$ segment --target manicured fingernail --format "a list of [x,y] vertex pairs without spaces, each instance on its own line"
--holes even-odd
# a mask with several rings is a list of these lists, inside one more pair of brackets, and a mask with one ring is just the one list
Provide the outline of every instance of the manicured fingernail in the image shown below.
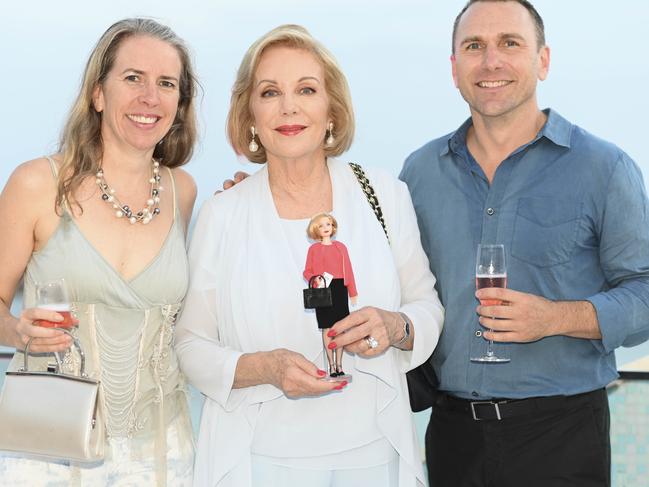
[[343,386],[345,386],[349,383],[345,380],[343,381],[338,385],[345,387]]
[[336,335],[336,333],[332,328],[327,334],[328,337],[335,337]]
[[331,342],[328,346],[328,348],[332,350],[336,348],[337,346],[335,342]]
[[321,377],[326,375],[326,372],[323,370],[318,369],[317,372],[318,375],[321,376]]
[[338,385],[333,388],[335,390],[342,390],[345,386],[341,384],[342,385]]

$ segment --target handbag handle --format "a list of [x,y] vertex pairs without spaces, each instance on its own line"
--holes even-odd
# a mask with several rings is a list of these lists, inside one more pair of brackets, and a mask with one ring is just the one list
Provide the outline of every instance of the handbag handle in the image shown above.
[[[80,358],[80,366],[79,377],[86,378],[87,376],[85,372],[85,354],[83,350],[77,337],[67,330],[62,328],[56,328],[65,333],[72,338],[73,344],[77,350],[79,354]],[[32,341],[35,337],[30,337],[30,338],[26,345],[24,352],[24,363],[21,372],[29,372],[28,363],[29,349]],[[59,374],[60,370],[54,373]]]
[[326,285],[326,280],[322,274],[314,274],[309,280],[308,284],[308,288],[312,288],[311,284],[312,284],[313,279],[317,278],[318,277],[322,278],[323,281]]

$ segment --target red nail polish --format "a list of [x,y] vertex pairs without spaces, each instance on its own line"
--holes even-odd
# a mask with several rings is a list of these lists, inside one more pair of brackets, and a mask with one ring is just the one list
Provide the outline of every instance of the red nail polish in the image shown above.
[[346,380],[344,381],[342,381],[339,385],[342,387],[346,386],[349,383]]
[[328,348],[332,350],[336,348],[337,346],[335,342],[331,342],[328,346]]
[[332,329],[333,330],[330,330],[327,334],[328,337],[334,337],[336,336],[336,332]]
[[342,390],[344,386],[345,385],[338,385],[333,388],[335,390]]
[[318,369],[317,372],[318,375],[321,376],[321,377],[326,375],[326,372],[322,370]]

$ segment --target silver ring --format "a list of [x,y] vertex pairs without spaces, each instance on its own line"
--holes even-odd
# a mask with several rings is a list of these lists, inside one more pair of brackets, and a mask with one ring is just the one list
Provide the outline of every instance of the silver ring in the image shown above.
[[373,337],[371,336],[367,336],[366,338],[365,336],[365,341],[369,347],[371,349],[375,349],[379,346],[379,342]]

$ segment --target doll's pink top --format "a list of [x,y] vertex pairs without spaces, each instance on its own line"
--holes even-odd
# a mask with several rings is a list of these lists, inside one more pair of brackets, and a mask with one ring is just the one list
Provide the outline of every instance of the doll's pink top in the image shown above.
[[333,240],[330,245],[325,245],[319,242],[312,244],[308,250],[305,268],[303,275],[307,281],[313,276],[326,272],[330,274],[335,278],[342,278],[351,298],[358,295],[351,263],[346,246],[340,242]]

